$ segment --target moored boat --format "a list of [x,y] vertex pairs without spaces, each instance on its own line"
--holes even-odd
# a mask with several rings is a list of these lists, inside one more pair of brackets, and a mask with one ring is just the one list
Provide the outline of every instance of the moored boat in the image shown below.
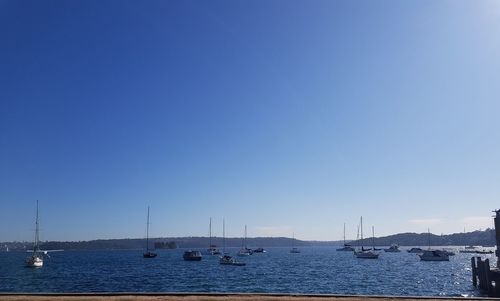
[[255,249],[254,248],[253,253],[266,253],[266,250],[261,247]]
[[[379,255],[378,253],[371,251],[371,249],[364,249],[363,244],[363,223],[362,216],[360,220],[361,238],[361,249],[354,251],[354,255],[358,258],[363,259],[378,259]],[[372,241],[373,243],[373,238]],[[375,250],[374,246],[373,247]]]
[[446,251],[440,250],[425,250],[423,253],[418,255],[420,257],[421,261],[449,261],[449,256]]
[[355,250],[351,245],[346,243],[345,234],[345,222],[344,225],[344,232],[343,237],[344,243],[342,248],[337,248],[336,251],[353,251]]
[[245,263],[236,261],[236,260],[229,255],[225,255],[220,257],[219,263],[223,265],[230,265],[239,266],[243,266],[247,265]]
[[253,250],[247,248],[246,240],[247,242],[247,225],[245,225],[244,240],[243,238],[242,244],[242,248],[239,250],[238,255],[239,256],[249,256],[253,254]]
[[292,250],[291,248],[290,253],[294,253],[295,254],[300,253],[300,250],[296,247],[294,245],[295,240],[294,235],[294,233],[292,233]]
[[144,253],[143,254],[143,258],[155,258],[157,255],[158,254],[154,252],[149,249],[149,211],[149,207],[148,205],[147,218],[147,227],[146,244],[146,249]]
[[352,245],[346,244],[341,248],[337,248],[336,251],[352,251],[356,250],[351,246]]
[[219,257],[219,264],[224,265],[244,266],[246,265],[245,263],[236,261],[233,257],[226,253],[225,248],[226,244],[225,243],[225,221],[223,218],[223,251],[224,255]]
[[424,252],[424,250],[420,248],[416,247],[414,247],[406,251],[409,253],[414,253],[419,254]]
[[388,248],[384,249],[385,252],[401,252],[401,250],[400,250],[398,245],[397,244],[393,244]]
[[184,251],[183,258],[186,261],[201,261],[202,259],[202,255],[200,251],[193,250],[189,250],[185,252]]
[[380,254],[370,251],[355,251],[355,255],[357,258],[366,259],[378,259],[379,255]]
[[212,228],[212,220],[210,216],[209,229],[209,247],[207,250],[207,255],[220,255],[221,253],[217,247],[216,245],[212,244],[212,232],[211,234]]
[[38,199],[37,201],[36,213],[36,217],[35,226],[36,224],[35,233],[35,238],[33,248],[33,254],[27,258],[26,259],[25,261],[26,267],[42,267],[43,265],[43,251],[42,253],[39,247],[39,216]]
[[481,250],[476,250],[475,253],[478,254],[490,254],[495,253],[491,250],[488,250],[485,249]]
[[428,228],[428,250],[423,251],[423,253],[418,255],[420,257],[421,261],[449,261],[449,257],[450,255],[449,251],[445,250],[431,250],[430,243],[430,231]]

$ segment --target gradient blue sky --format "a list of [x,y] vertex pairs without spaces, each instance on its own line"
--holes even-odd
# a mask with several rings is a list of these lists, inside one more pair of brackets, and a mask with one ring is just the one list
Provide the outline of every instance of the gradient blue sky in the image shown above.
[[227,236],[241,236],[247,223],[249,236],[295,236],[300,239],[341,239],[343,222],[347,222],[347,236],[354,239],[359,216],[363,214],[366,228],[374,224],[378,236],[405,231],[447,233],[491,227],[491,211],[500,205],[500,1],[311,1],[283,0],[260,1],[0,1],[0,241],[33,239],[35,200],[41,200],[41,240],[84,240],[98,238],[144,237],[146,208],[151,205],[152,236],[207,236],[209,216],[214,218],[214,235],[221,235],[222,216],[226,218]]

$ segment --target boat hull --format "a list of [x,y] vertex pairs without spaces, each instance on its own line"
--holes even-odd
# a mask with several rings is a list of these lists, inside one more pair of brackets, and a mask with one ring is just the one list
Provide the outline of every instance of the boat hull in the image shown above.
[[449,261],[449,258],[447,257],[424,257],[420,256],[421,261]]
[[380,254],[369,252],[356,252],[355,254],[357,258],[364,259],[378,259],[379,255]]
[[220,258],[219,263],[222,265],[229,265],[240,266],[244,266],[247,264],[240,262],[236,261],[235,259],[230,256],[226,255]]
[[184,260],[187,261],[201,261],[202,259],[202,257],[191,257],[187,256],[189,257],[184,257]]
[[449,256],[445,251],[437,250],[429,250],[425,251],[423,252],[425,253],[417,255],[420,257],[421,261],[449,261]]
[[202,256],[201,252],[197,251],[188,250],[190,251],[186,251],[183,255],[183,259],[186,261],[200,261],[202,260]]
[[157,254],[153,252],[145,252],[147,253],[143,253],[143,258],[153,258],[157,257]]
[[28,258],[27,257],[26,263],[26,267],[35,268],[42,267],[43,265],[43,259],[37,256],[33,256]]
[[350,247],[344,247],[336,249],[336,251],[346,251],[353,252],[354,250],[354,248]]

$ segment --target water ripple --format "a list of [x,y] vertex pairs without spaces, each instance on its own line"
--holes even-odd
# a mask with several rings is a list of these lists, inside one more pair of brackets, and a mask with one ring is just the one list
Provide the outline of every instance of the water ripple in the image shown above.
[[[245,267],[227,266],[219,266],[217,256],[205,256],[201,262],[186,262],[182,260],[183,250],[162,250],[156,259],[143,259],[141,251],[70,251],[57,253],[45,261],[45,266],[40,269],[30,269],[22,267],[26,253],[0,253],[0,292],[114,292],[118,291],[137,292],[244,292],[350,294],[378,295],[453,296],[473,296],[479,293],[471,286],[470,254],[461,254],[451,257],[450,262],[421,262],[416,255],[405,252],[397,253],[382,253],[378,260],[364,260],[355,258],[351,252],[337,252],[330,248],[302,248],[301,254],[290,254],[288,248],[270,248],[266,254],[258,254],[238,259],[247,263]],[[495,257],[488,255],[493,266],[496,262]]]

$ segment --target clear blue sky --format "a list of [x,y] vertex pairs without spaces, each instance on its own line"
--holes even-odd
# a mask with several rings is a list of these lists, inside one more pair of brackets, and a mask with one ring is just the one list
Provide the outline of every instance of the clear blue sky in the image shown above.
[[359,216],[364,215],[366,229],[373,224],[378,236],[405,231],[447,233],[491,227],[491,211],[500,205],[500,1],[299,1],[295,0],[247,1],[10,1],[0,0],[0,241],[33,239],[35,200],[41,200],[41,240],[82,240],[98,238],[144,237],[147,205],[151,206],[152,236],[207,235],[209,216],[214,218],[214,235],[221,235],[222,216],[226,218],[228,236],[241,236],[247,223],[250,236],[293,235],[300,239],[341,239],[343,222],[347,223],[348,237],[354,238]]

